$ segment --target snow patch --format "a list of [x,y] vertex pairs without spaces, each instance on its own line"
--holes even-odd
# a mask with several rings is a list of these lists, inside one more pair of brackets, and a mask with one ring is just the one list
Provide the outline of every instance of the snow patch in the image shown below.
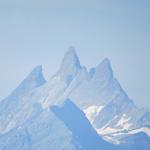
[[97,129],[97,132],[101,135],[106,135],[114,133],[118,131],[119,130],[114,128],[108,127],[104,129]]
[[94,105],[92,106],[91,106],[84,110],[84,112],[86,115],[86,116],[91,123],[92,125],[94,121],[97,116],[103,108],[105,106],[98,106]]
[[150,137],[150,129],[145,127],[143,127],[138,129],[132,130],[128,133],[133,134],[135,134],[140,132],[144,132],[145,133]]
[[119,127],[123,127],[121,128],[128,130],[126,129],[130,129],[128,128],[133,124],[131,124],[128,122],[132,119],[130,118],[125,114],[123,114],[121,118],[118,122],[116,126]]

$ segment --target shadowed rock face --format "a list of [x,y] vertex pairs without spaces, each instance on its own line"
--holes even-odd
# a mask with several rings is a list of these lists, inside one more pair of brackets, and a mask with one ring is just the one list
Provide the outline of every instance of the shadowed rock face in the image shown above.
[[118,148],[118,147],[113,145],[113,144],[108,143],[105,141],[98,135],[89,122],[82,111],[75,106],[70,100],[67,100],[63,103],[65,104],[61,107],[55,106],[51,106],[51,109],[58,118],[62,120],[72,133],[73,134],[74,142],[77,145],[78,149],[85,150],[93,150],[91,149],[98,150],[117,150]]
[[77,149],[82,150],[127,150],[148,150],[150,146],[150,140],[148,136],[144,133],[143,132],[131,135],[129,135],[126,137],[122,139],[122,144],[118,145],[114,145],[109,143],[105,141],[98,135],[89,122],[85,116],[85,115],[74,103],[69,100],[66,100],[63,105],[62,107],[55,106],[51,106],[51,109],[54,114],[61,120],[64,122],[64,123],[72,133],[73,139],[74,144],[76,145]]
[[150,139],[145,133],[141,132],[142,133],[133,134],[135,135],[130,135],[122,139],[123,140],[123,144],[121,146],[122,149],[127,150],[146,150],[150,149]]

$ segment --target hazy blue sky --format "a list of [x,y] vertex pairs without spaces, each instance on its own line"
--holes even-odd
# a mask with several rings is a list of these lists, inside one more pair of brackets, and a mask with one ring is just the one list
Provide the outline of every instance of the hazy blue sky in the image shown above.
[[103,58],[108,57],[111,61],[115,76],[117,77],[123,87],[131,98],[134,99],[135,103],[141,106],[145,106],[150,108],[150,71],[149,67],[150,63],[150,0],[82,0],[4,0],[0,0],[0,99],[8,95],[37,64],[42,64],[44,69],[44,74],[48,80],[55,72],[59,66],[64,53],[70,45],[75,47],[80,58],[82,64],[86,65],[88,68],[97,65]]

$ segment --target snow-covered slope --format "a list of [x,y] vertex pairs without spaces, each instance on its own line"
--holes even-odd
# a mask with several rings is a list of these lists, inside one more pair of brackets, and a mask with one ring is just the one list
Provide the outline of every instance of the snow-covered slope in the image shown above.
[[75,146],[72,141],[72,134],[67,128],[64,124],[64,123],[59,120],[50,110],[50,109],[43,110],[42,108],[38,109],[34,112],[34,116],[32,116],[22,124],[16,127],[5,134],[0,136],[0,149],[3,150],[3,149],[8,150],[58,150],[62,149],[69,150],[76,150]]
[[52,111],[56,114],[57,117],[61,119],[72,133],[74,143],[77,143],[77,148],[83,150],[93,150],[91,149],[98,150],[102,148],[104,149],[102,150],[117,150],[118,148],[118,146],[116,146],[105,141],[98,135],[89,122],[84,113],[73,104],[70,100],[66,100],[63,105],[62,107],[54,106],[51,107]]
[[[74,48],[72,46],[65,55],[58,71],[47,81],[44,79],[41,66],[37,66],[17,88],[5,99],[0,102],[0,146],[1,150],[5,145],[7,149],[15,145],[17,150],[24,146],[22,149],[44,149],[48,149],[47,146],[50,145],[52,149],[56,150],[62,147],[62,149],[78,149],[76,144],[72,143],[73,138],[72,131],[68,126],[65,121],[49,109],[53,105],[61,105],[65,99],[71,99],[72,102],[83,111],[93,127],[97,132],[101,136],[107,141],[115,143],[122,143],[125,138],[132,134],[139,134],[141,131],[149,135],[150,131],[150,112],[144,109],[137,108],[133,102],[122,88],[118,81],[115,77],[112,70],[110,61],[106,58],[98,65],[94,68],[92,68],[88,71],[86,67],[81,65],[78,57]],[[41,137],[43,139],[40,146],[38,144]],[[31,134],[33,138],[32,145],[30,139]],[[60,144],[61,138],[66,141]],[[17,148],[16,141],[19,143]],[[39,131],[39,135],[35,134]],[[49,144],[53,142],[53,146]],[[58,127],[61,130],[57,130]],[[60,145],[60,147],[56,146]]]
[[103,140],[96,132],[90,124],[88,120],[85,116],[83,112],[69,100],[66,100],[61,107],[59,106],[51,106],[51,108],[46,109],[42,109],[42,107],[36,108],[35,113],[34,111],[34,116],[31,115],[24,123],[7,132],[6,134],[0,135],[0,149],[11,150],[47,150],[83,150],[93,150],[91,149],[99,150],[102,146],[104,150],[116,150],[118,147]]
[[37,104],[33,107],[29,107],[34,103],[30,98],[31,95],[29,93],[33,91],[37,88],[45,84],[46,81],[45,80],[42,73],[42,69],[41,66],[37,66],[23,81],[7,98],[1,101],[0,106],[0,132],[1,134],[5,133],[14,128],[18,125],[22,123],[29,118],[35,108],[39,106]]

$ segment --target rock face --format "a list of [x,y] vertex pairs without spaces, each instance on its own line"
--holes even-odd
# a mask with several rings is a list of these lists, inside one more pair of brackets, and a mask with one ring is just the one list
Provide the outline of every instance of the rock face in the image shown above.
[[118,148],[118,146],[116,146],[105,141],[101,138],[100,137],[93,128],[86,117],[85,118],[85,114],[74,105],[70,100],[66,100],[63,106],[61,107],[56,106],[52,106],[51,109],[58,118],[63,121],[68,128],[72,133],[74,143],[78,143],[76,145],[78,149],[85,150],[93,150],[91,149],[98,150],[102,148],[104,149],[102,150],[117,150]]
[[81,67],[78,57],[74,48],[72,47],[71,46],[67,52],[64,57],[60,68],[57,74],[61,77],[61,79],[66,81],[69,84],[71,82],[81,69]]
[[[99,149],[103,146],[103,149],[126,149],[137,150],[139,138],[142,144],[146,143],[144,149],[148,150],[150,133],[150,112],[145,109],[140,109],[136,107],[134,103],[125,92],[115,77],[112,70],[110,61],[106,58],[97,66],[89,71],[85,67],[81,65],[78,57],[74,48],[72,46],[67,52],[64,57],[60,67],[56,74],[48,81],[44,79],[41,66],[37,66],[9,96],[0,102],[0,149],[17,150],[23,149],[24,150],[42,150],[58,150],[62,149],[75,150],[81,149],[82,150]],[[119,144],[119,146],[114,145],[112,144]]]
[[133,135],[130,135],[126,137],[123,139],[122,139],[124,143],[121,145],[122,148],[127,150],[128,149],[139,150],[143,149],[141,150],[148,150],[148,149],[150,146],[150,139],[145,133],[141,132]]

